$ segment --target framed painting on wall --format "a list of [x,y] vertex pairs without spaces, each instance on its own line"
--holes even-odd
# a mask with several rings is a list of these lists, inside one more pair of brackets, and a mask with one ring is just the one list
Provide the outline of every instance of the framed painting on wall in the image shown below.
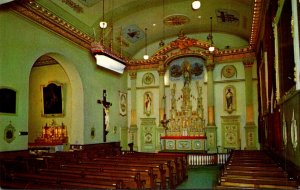
[[0,91],[0,113],[16,114],[16,91],[6,88],[1,88]]
[[59,83],[54,82],[50,82],[47,86],[42,86],[43,111],[42,116],[47,117],[56,117],[63,116],[63,96],[62,89],[63,85]]

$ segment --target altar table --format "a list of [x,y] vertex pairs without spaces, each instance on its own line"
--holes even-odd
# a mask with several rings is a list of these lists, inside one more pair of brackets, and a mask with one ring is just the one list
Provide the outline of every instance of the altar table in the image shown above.
[[163,151],[165,150],[170,151],[192,151],[199,150],[203,151],[205,150],[205,146],[206,136],[162,136],[161,138],[160,136],[162,152]]

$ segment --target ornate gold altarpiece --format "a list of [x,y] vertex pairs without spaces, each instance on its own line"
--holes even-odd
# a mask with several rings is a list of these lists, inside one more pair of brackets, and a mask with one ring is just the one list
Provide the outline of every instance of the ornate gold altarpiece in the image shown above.
[[162,150],[180,150],[178,151],[187,150],[205,150],[205,142],[206,138],[204,128],[205,128],[204,109],[202,103],[202,87],[200,86],[198,81],[196,81],[197,95],[197,101],[196,110],[191,109],[193,108],[191,98],[191,74],[192,76],[191,68],[189,62],[185,61],[183,62],[182,75],[184,80],[184,84],[182,90],[182,100],[181,109],[177,109],[175,94],[176,94],[176,83],[174,83],[171,92],[171,102],[170,119],[166,128],[165,129],[165,136],[161,137]]

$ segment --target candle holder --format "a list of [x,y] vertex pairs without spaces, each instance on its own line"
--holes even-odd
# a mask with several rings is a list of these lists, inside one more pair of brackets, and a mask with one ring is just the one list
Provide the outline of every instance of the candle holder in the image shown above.
[[166,115],[165,113],[162,121],[161,119],[161,123],[163,127],[165,130],[165,136],[167,136],[167,132],[168,128],[167,126],[170,120],[166,119]]

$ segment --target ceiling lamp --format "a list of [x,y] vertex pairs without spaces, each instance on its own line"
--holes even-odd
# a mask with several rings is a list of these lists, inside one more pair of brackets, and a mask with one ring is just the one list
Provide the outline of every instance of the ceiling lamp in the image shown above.
[[149,55],[147,53],[147,28],[145,28],[145,53],[143,57],[145,60],[149,59]]
[[102,0],[102,22],[101,20],[99,24],[100,28],[104,29],[107,28],[107,22],[104,21],[104,0]]
[[193,9],[196,10],[200,8],[201,6],[201,2],[199,1],[193,1],[192,6]]
[[212,30],[212,17],[210,17],[210,32],[208,36],[207,35],[207,39],[210,43],[209,51],[212,52],[215,50],[215,49],[213,41]]
[[[91,51],[94,56],[95,56],[96,60],[96,64],[100,66],[113,71],[121,74],[123,73],[125,68],[125,64],[126,60],[121,56],[123,55],[119,55],[113,52],[112,45],[110,49],[106,48],[104,45],[104,34],[102,29],[102,37],[101,42],[97,42],[95,39],[95,41],[91,43]],[[103,30],[104,29],[107,27],[107,23],[104,20],[104,0],[103,1],[103,21],[100,22],[100,26]]]
[[125,60],[122,59],[121,56],[119,56],[104,47],[104,45],[99,42],[95,42],[97,41],[91,43],[91,51],[95,57],[96,59],[96,64],[100,66],[108,69],[121,74],[124,72],[125,66]]

